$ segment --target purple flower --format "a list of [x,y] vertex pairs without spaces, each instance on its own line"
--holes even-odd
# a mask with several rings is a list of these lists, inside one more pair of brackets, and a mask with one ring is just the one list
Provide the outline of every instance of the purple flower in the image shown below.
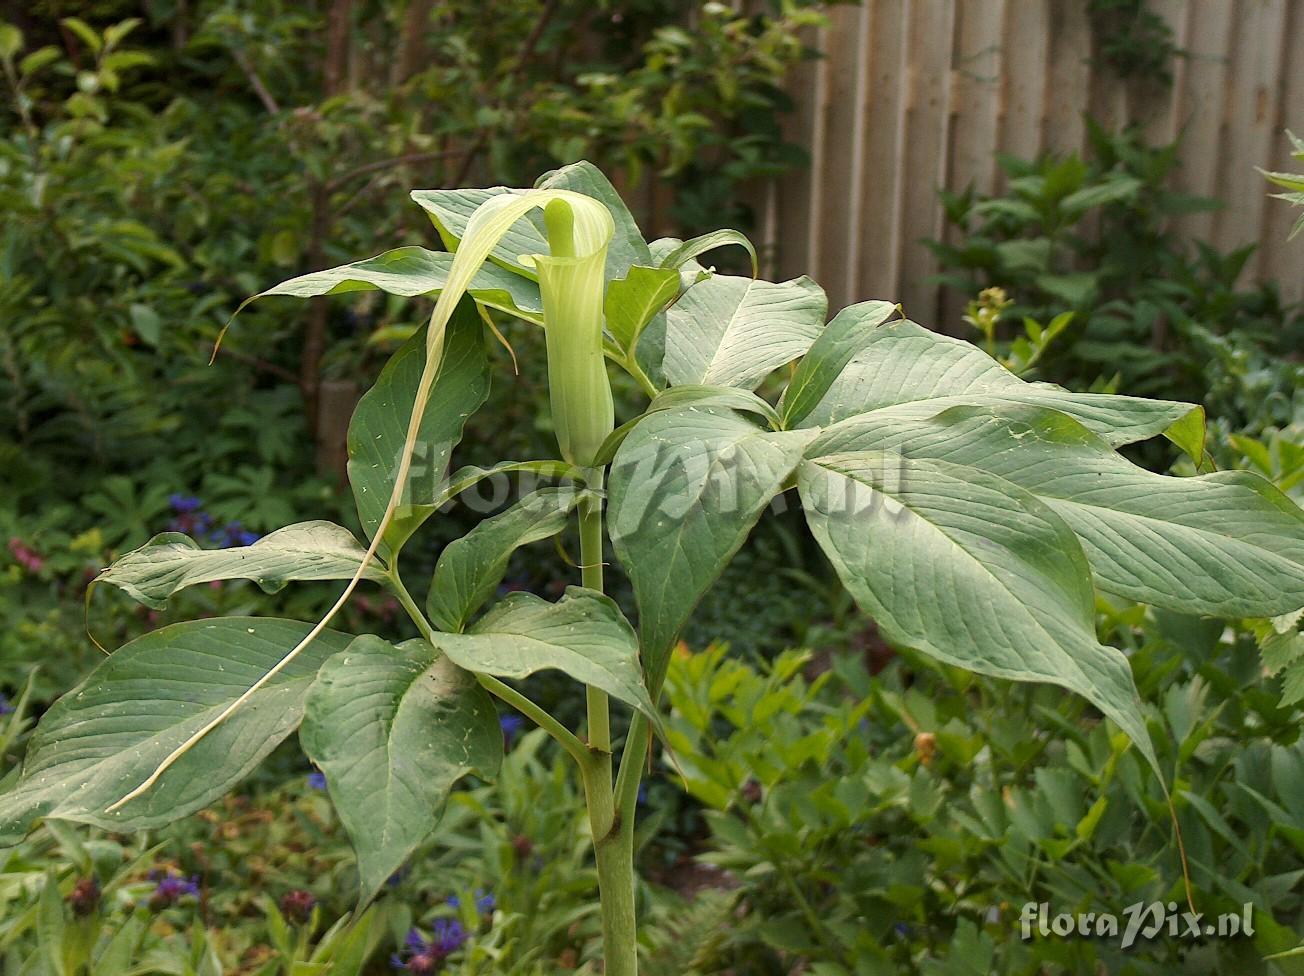
[[460,921],[440,918],[434,922],[431,940],[425,940],[416,928],[409,931],[402,951],[391,956],[391,965],[395,968],[418,974],[432,973],[448,956],[457,951],[466,943],[468,936]]
[[8,715],[15,711],[14,707],[3,693],[0,693],[0,716]]
[[285,917],[295,924],[307,924],[318,901],[311,893],[301,889],[293,889],[281,897],[279,904],[280,910]]
[[153,870],[147,876],[156,883],[156,888],[147,901],[148,906],[155,910],[160,910],[174,905],[187,896],[199,896],[198,876],[187,878],[168,870]]
[[307,784],[309,788],[316,790],[325,790],[327,787],[327,782],[325,774],[317,769],[308,774],[307,779]]
[[248,546],[258,541],[261,537],[259,534],[248,530],[244,530],[239,532],[235,539],[235,544],[242,546]]
[[175,493],[169,496],[169,503],[175,512],[182,514],[186,514],[194,512],[201,507],[202,502],[199,498],[192,496],[187,496],[180,493]]
[[518,715],[506,714],[500,717],[500,726],[504,739],[504,749],[510,749],[516,737],[524,726],[524,719]]
[[[475,889],[475,902],[478,913],[485,915],[492,913],[496,906],[496,900],[493,894],[482,889]],[[461,905],[461,901],[458,895],[449,895],[446,900],[446,904],[453,909],[458,909]]]

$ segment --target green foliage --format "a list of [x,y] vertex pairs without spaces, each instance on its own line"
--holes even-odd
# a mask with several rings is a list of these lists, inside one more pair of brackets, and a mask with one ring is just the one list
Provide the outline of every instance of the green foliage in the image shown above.
[[1150,8],[1147,0],[1091,0],[1088,4],[1097,61],[1125,81],[1147,83],[1170,89],[1173,82],[1172,63],[1176,57],[1186,55],[1176,45],[1172,28],[1164,17]]
[[694,860],[716,868],[727,908],[690,972],[786,973],[796,957],[817,973],[1072,973],[1273,972],[1260,957],[1295,946],[1299,896],[1294,883],[1304,865],[1298,823],[1300,745],[1295,711],[1278,707],[1271,689],[1256,686],[1254,643],[1206,621],[1124,605],[1102,608],[1102,632],[1129,647],[1162,763],[1179,770],[1178,812],[1191,859],[1197,908],[1209,918],[1252,901],[1256,937],[1188,942],[1166,931],[1123,952],[1116,939],[1020,939],[1020,912],[1026,903],[1046,902],[1057,911],[1114,912],[1140,901],[1182,901],[1163,794],[1115,737],[1049,688],[998,685],[903,653],[872,678],[862,657],[842,652],[784,654],[761,670],[737,660],[722,646],[673,659],[667,684],[669,741],[688,791],[702,803],[709,831]]
[[[328,7],[206,1],[175,5],[81,4],[74,19],[56,4],[37,3],[0,27],[0,207],[7,216],[0,240],[0,465],[9,477],[0,509],[0,540],[38,559],[7,559],[0,570],[0,687],[21,685],[33,645],[43,648],[42,699],[86,672],[79,604],[87,575],[169,527],[171,494],[198,495],[214,519],[260,535],[303,516],[360,527],[337,487],[339,436],[359,391],[420,321],[414,298],[438,289],[449,254],[415,247],[391,251],[341,277],[338,288],[353,290],[371,274],[388,274],[389,289],[344,308],[261,301],[210,367],[213,341],[240,301],[270,282],[385,248],[427,226],[419,211],[405,207],[396,186],[518,183],[537,171],[589,155],[623,171],[630,187],[657,183],[676,187],[674,224],[688,233],[746,213],[743,186],[801,163],[801,152],[781,138],[782,79],[791,66],[810,55],[797,33],[819,19],[819,5],[787,4],[757,16],[676,0],[592,8],[534,0],[475,3],[386,2],[353,8],[342,51],[331,47]],[[495,395],[527,458],[549,434],[540,378],[524,375],[518,387]],[[472,292],[491,307],[542,315],[534,282],[486,267]],[[141,631],[128,614],[112,627],[115,644]],[[233,608],[260,612],[269,604],[246,598]],[[320,589],[303,601],[305,616],[323,602]],[[541,336],[512,337],[524,354]]]
[[[985,197],[971,191],[943,194],[947,217],[958,233],[954,243],[932,242],[943,266],[942,281],[968,295],[998,287],[1013,305],[988,311],[978,326],[991,350],[998,349],[1018,371],[1081,388],[1093,388],[1101,376],[1116,375],[1117,386],[1130,393],[1196,400],[1235,426],[1290,422],[1298,368],[1289,364],[1289,352],[1300,344],[1299,310],[1284,308],[1272,286],[1243,289],[1236,284],[1253,249],[1247,246],[1224,256],[1205,244],[1190,245],[1175,235],[1170,218],[1217,205],[1168,190],[1167,180],[1177,161],[1178,144],[1152,148],[1134,131],[1111,135],[1092,125],[1090,156],[1043,157],[1036,160],[1000,159],[1009,184],[1004,196]],[[1017,334],[1009,346],[1010,329],[1030,322],[1059,326],[1059,336],[1037,355]],[[1029,342],[1044,340],[1037,327],[1027,333]]]
[[[1279,199],[1285,200],[1296,206],[1304,206],[1304,176],[1292,173],[1276,172],[1264,173],[1266,179],[1289,192],[1274,195]],[[1293,156],[1297,161],[1304,162],[1304,142],[1292,133],[1287,133],[1295,148]],[[1304,229],[1304,216],[1303,214],[1290,231],[1289,239],[1292,239]]]
[[[428,323],[397,351],[350,422],[348,475],[369,545],[344,547],[352,572],[333,606],[312,626],[288,620],[227,617],[176,624],[128,642],[50,709],[33,734],[18,781],[0,796],[0,839],[16,844],[38,820],[70,820],[123,830],[147,829],[210,804],[243,779],[292,730],[322,768],[354,849],[363,904],[437,826],[437,812],[458,779],[492,773],[499,756],[486,690],[520,711],[558,741],[579,768],[601,893],[602,958],[606,976],[636,976],[636,799],[652,731],[662,732],[656,701],[684,624],[773,500],[795,486],[810,530],[848,593],[894,646],[983,675],[1059,686],[1081,695],[1126,734],[1092,758],[1096,775],[1119,764],[1128,740],[1157,777],[1131,796],[1145,810],[1147,788],[1172,801],[1128,655],[1100,639],[1093,610],[1097,587],[1171,612],[1266,617],[1304,609],[1304,512],[1251,472],[1172,479],[1132,466],[1115,449],[1163,434],[1204,465],[1204,412],[1188,403],[1075,392],[1019,378],[976,347],[891,318],[894,307],[874,301],[844,309],[826,326],[824,293],[808,279],[776,284],[707,273],[676,240],[647,243],[615,190],[594,165],[582,161],[546,175],[537,189],[417,191],[453,255]],[[470,290],[487,262],[539,285],[557,456],[446,473],[468,420],[489,398],[488,320]],[[489,476],[525,469],[568,479],[577,486],[517,506],[471,533],[435,567],[430,604],[447,630],[436,630],[405,587],[399,554],[434,513]],[[240,559],[207,556],[173,538],[129,556],[105,575],[148,603],[184,583],[216,577],[286,580],[340,575],[339,554],[324,571],[319,548],[270,546],[271,536]],[[516,546],[554,536],[572,509],[578,514],[579,582],[555,600],[512,592],[479,614]],[[328,631],[363,581],[378,582],[407,614],[419,637],[396,647],[374,635]],[[584,688],[587,726],[579,731],[502,679],[520,680],[542,670],[557,670]],[[638,287],[611,294],[608,284],[679,262],[679,290],[659,307]],[[611,546],[634,591],[638,632],[604,590],[607,509]],[[607,357],[652,401],[617,429]],[[883,915],[871,926],[846,924],[838,938],[858,952],[883,944]],[[298,294],[329,293],[358,273],[353,265],[293,285]],[[633,712],[619,770],[615,767],[609,700]],[[775,404],[754,393],[771,373],[800,359]],[[837,930],[780,871],[799,910],[814,929]],[[869,703],[862,702],[821,738],[842,739]],[[772,935],[793,952],[810,948],[789,924]],[[371,275],[369,284],[409,292],[408,275]],[[787,729],[775,751],[818,746]],[[602,329],[619,303],[623,346]],[[844,811],[865,805],[864,791],[837,800]],[[781,677],[795,675],[798,658],[780,658]],[[753,718],[748,733],[768,737],[773,727]],[[714,235],[700,244],[736,242],[736,235]]]

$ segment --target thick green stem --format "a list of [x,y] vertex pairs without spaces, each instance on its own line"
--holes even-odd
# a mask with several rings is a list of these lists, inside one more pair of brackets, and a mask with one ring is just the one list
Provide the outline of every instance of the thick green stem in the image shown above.
[[[606,976],[637,976],[637,935],[635,905],[635,884],[632,843],[626,843],[626,818],[617,815],[612,779],[612,757],[608,695],[590,686],[587,691],[589,745],[591,762],[584,770],[584,782],[598,873]],[[596,490],[585,496],[579,507],[582,582],[586,587],[600,591],[603,587],[603,539],[601,486],[602,471],[590,472],[588,484]]]

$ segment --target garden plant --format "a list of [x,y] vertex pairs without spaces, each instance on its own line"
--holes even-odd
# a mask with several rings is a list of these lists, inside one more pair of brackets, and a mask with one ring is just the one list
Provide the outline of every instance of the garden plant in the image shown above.
[[[1202,410],[1186,403],[1074,391],[1021,379],[971,344],[929,332],[885,300],[850,305],[827,322],[824,293],[807,277],[779,283],[715,273],[696,259],[720,245],[752,246],[736,231],[647,243],[609,182],[589,163],[550,172],[534,189],[415,190],[448,252],[411,247],[284,282],[263,295],[317,296],[370,289],[438,297],[429,322],[400,348],[355,411],[348,433],[350,483],[367,544],[327,521],[295,523],[240,549],[205,549],[184,534],[166,533],[121,558],[97,578],[152,608],[198,582],[247,578],[272,591],[293,580],[347,580],[339,599],[315,625],[288,619],[216,617],[162,627],[119,648],[45,713],[29,743],[21,774],[0,797],[0,844],[19,842],[37,820],[72,821],[127,832],[176,820],[218,801],[293,731],[319,769],[356,852],[359,902],[368,903],[434,829],[450,790],[462,777],[497,775],[504,745],[494,697],[533,720],[573,758],[583,786],[600,887],[605,973],[620,976],[638,972],[633,836],[639,786],[654,739],[665,732],[657,706],[677,639],[693,609],[775,499],[794,491],[815,538],[849,592],[891,643],[996,678],[1049,683],[1076,692],[1121,729],[1165,784],[1174,776],[1156,754],[1126,654],[1097,639],[1096,591],[1186,614],[1255,619],[1277,634],[1294,636],[1304,602],[1304,512],[1269,482],[1247,471],[1209,471]],[[467,421],[489,396],[488,343],[502,337],[491,315],[504,313],[544,329],[556,456],[452,470],[449,462]],[[480,483],[506,476],[547,481],[442,550],[422,606],[399,573],[403,548],[433,516]],[[556,603],[518,591],[493,602],[515,549],[562,534],[578,521],[577,582]],[[341,609],[361,585],[384,587],[409,615],[418,636],[399,644],[331,629]],[[583,685],[588,721],[574,730],[508,682],[551,668]],[[1117,449],[1164,435],[1204,472],[1184,479],[1158,475],[1129,462]],[[613,363],[648,399],[640,415],[617,418],[609,372]],[[618,566],[632,584],[638,627],[603,590],[608,568]],[[612,699],[633,713],[622,748],[613,732]]]

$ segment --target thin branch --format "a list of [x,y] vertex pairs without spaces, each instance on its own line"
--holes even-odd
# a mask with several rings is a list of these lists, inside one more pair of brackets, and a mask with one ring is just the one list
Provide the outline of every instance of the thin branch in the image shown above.
[[329,181],[326,186],[328,191],[333,192],[349,181],[368,174],[406,165],[442,160],[458,155],[457,150],[441,150],[415,153],[371,162],[357,167]]
[[280,107],[243,49],[234,46],[231,50],[232,57],[245,75],[257,97],[269,114],[279,114]]

